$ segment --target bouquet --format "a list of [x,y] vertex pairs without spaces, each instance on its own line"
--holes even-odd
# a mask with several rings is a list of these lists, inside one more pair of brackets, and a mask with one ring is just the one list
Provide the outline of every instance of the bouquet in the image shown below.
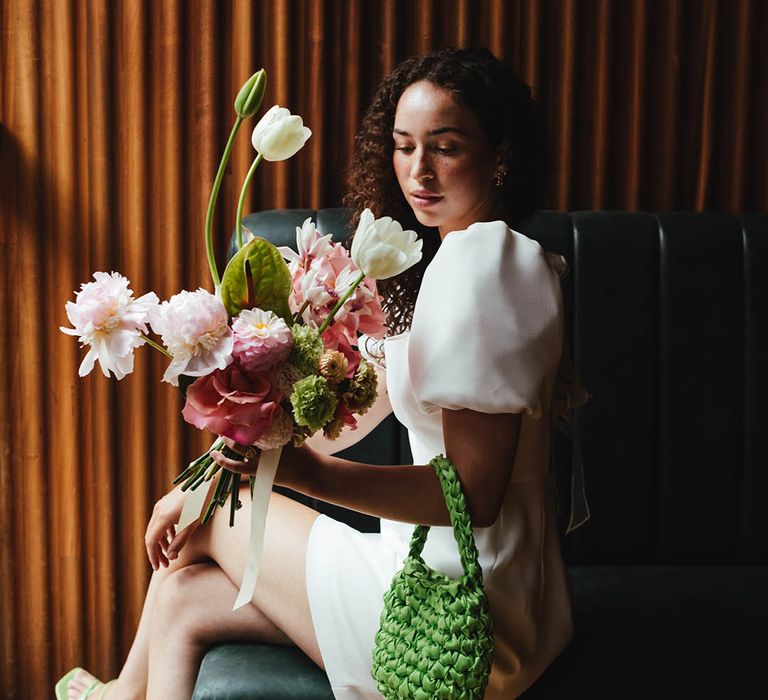
[[[299,117],[280,107],[272,106],[253,129],[252,139],[257,155],[243,185],[236,213],[238,249],[219,279],[212,246],[212,217],[221,181],[240,122],[259,110],[266,80],[263,69],[248,79],[235,100],[236,120],[212,189],[205,226],[205,239],[214,290],[182,291],[162,303],[152,291],[135,299],[128,280],[117,272],[97,272],[65,307],[73,328],[60,327],[90,349],[79,367],[80,377],[89,374],[98,362],[103,374],[121,379],[133,370],[133,350],[147,343],[170,359],[162,380],[180,388],[186,400],[181,414],[188,423],[217,435],[209,450],[188,465],[175,480],[187,494],[177,531],[199,518],[214,477],[221,470],[211,501],[200,522],[206,523],[215,509],[230,500],[230,526],[239,503],[240,474],[219,468],[209,453],[223,447],[222,436],[261,452],[257,474],[251,477],[251,539],[245,577],[234,609],[250,602],[257,578],[267,508],[282,448],[289,444],[297,446],[319,431],[333,441],[344,428],[356,429],[356,416],[366,413],[377,397],[376,372],[358,351],[358,336],[383,337],[386,325],[375,281],[399,274],[421,259],[421,240],[388,217],[376,219],[370,210],[363,211],[350,251],[318,231],[308,218],[297,230],[297,253],[252,235],[241,224],[245,193],[260,160],[283,160],[295,154],[312,134]],[[148,337],[149,327],[161,342]],[[242,458],[230,450],[228,457]]]

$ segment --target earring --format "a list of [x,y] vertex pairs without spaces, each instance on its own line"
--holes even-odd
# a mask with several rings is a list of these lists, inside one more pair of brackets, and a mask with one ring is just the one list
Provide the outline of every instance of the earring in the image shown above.
[[504,185],[508,172],[506,169],[502,169],[495,172],[494,181],[496,187],[501,187]]

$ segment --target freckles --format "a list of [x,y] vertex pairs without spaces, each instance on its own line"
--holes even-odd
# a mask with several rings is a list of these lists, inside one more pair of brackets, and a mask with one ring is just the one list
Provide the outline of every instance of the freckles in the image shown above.
[[402,167],[398,167],[398,164],[395,162],[393,162],[393,171],[395,178],[400,186],[402,187],[405,180],[405,174]]

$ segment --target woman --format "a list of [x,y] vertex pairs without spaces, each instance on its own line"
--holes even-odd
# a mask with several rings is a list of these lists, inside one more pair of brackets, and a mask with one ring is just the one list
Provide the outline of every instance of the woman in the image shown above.
[[[304,448],[285,450],[275,482],[318,498],[382,518],[381,534],[363,534],[276,493],[271,497],[260,576],[251,606],[230,611],[244,570],[250,499],[245,495],[234,529],[228,526],[228,514],[220,510],[208,526],[175,533],[183,498],[176,488],[157,503],[145,537],[153,574],[136,638],[119,678],[106,688],[82,670],[69,683],[69,697],[80,697],[87,687],[107,698],[190,698],[204,649],[222,641],[248,640],[299,646],[329,677],[337,698],[380,698],[370,672],[372,647],[385,591],[406,554],[414,523],[434,525],[423,554],[427,563],[453,577],[461,573],[457,549],[437,475],[426,462],[442,452],[456,465],[473,523],[495,629],[495,655],[486,698],[508,700],[522,693],[569,643],[572,633],[570,600],[557,529],[554,479],[548,468],[551,402],[562,351],[562,306],[559,283],[564,261],[508,227],[542,206],[548,158],[529,88],[486,50],[446,50],[406,61],[384,80],[364,118],[349,179],[351,192],[345,202],[358,212],[367,207],[400,220],[406,228],[420,227],[436,254],[382,287],[390,332],[379,352],[380,397],[355,430],[331,444],[314,437]],[[365,436],[392,411],[409,429],[415,464],[384,468],[350,462],[331,455]],[[259,457],[243,463],[214,452],[217,463],[243,473],[254,473]]]

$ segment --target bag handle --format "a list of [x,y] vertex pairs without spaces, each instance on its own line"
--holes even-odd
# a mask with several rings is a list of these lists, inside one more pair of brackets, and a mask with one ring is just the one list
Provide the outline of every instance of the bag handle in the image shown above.
[[[435,469],[440,482],[450,516],[451,523],[458,547],[463,570],[466,578],[482,586],[482,571],[478,561],[478,552],[475,544],[470,517],[466,507],[464,494],[454,466],[449,460],[442,455],[438,455],[428,463]],[[410,545],[409,556],[416,559],[420,559],[430,529],[429,525],[416,525]]]

